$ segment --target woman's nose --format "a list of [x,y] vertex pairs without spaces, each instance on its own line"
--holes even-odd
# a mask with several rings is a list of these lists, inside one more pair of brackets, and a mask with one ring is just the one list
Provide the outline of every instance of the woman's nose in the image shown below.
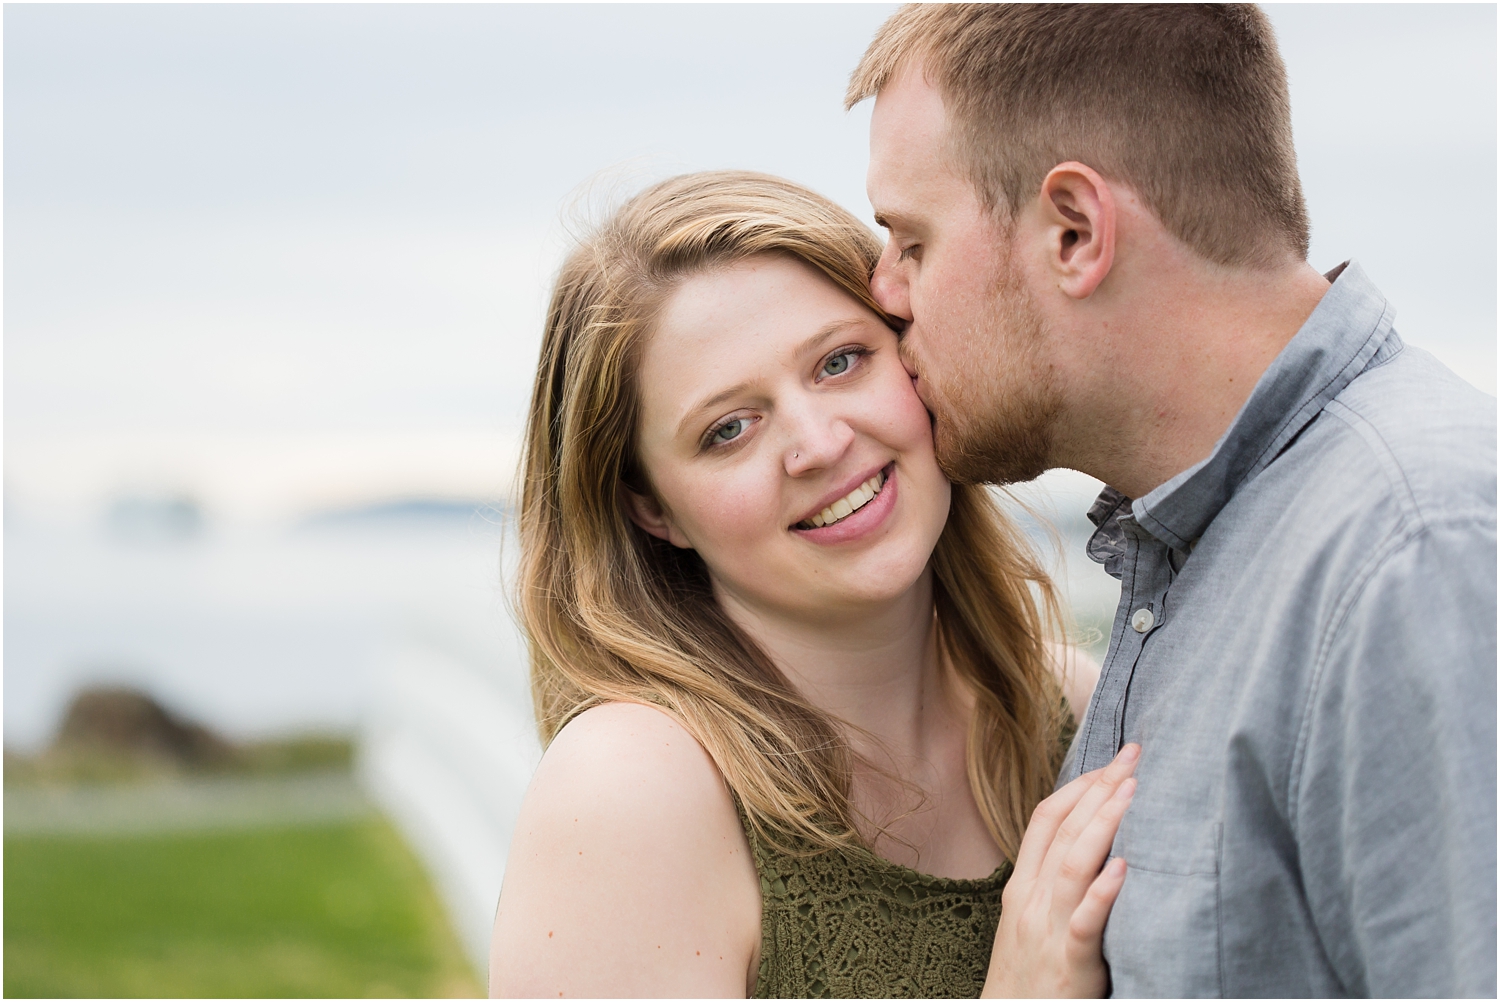
[[849,425],[841,419],[817,420],[810,417],[800,423],[785,452],[784,465],[788,475],[795,477],[820,469],[834,466],[853,442],[854,434]]

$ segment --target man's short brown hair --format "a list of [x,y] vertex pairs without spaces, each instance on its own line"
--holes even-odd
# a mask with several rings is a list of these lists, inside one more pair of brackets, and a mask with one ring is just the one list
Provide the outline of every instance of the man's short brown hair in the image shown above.
[[988,206],[1014,214],[1036,194],[1048,171],[1060,162],[1079,161],[1134,190],[1174,235],[1207,259],[1221,264],[1263,266],[1283,260],[1289,251],[1305,260],[1309,239],[1307,216],[1296,167],[1285,72],[1267,16],[1252,4],[907,4],[882,26],[850,80],[847,107],[874,95],[907,65],[918,65],[947,104],[956,158]]

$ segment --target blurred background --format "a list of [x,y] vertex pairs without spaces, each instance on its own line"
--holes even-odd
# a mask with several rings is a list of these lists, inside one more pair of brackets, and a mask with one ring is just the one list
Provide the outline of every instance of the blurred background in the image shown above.
[[[788,6],[8,5],[4,11],[4,507],[5,975],[6,995],[455,995],[481,990],[488,931],[518,800],[536,759],[522,652],[504,595],[512,480],[549,280],[574,232],[645,182],[685,170],[741,166],[795,178],[870,218],[863,191],[869,106],[841,111],[844,80],[891,5]],[[1496,385],[1496,14],[1494,5],[1270,5],[1291,79],[1296,137],[1320,270],[1356,257],[1395,305],[1399,331],[1491,395]],[[1080,641],[1099,653],[1117,590],[1083,555],[1084,513],[1099,484],[1057,472],[1023,490],[1071,602]]]

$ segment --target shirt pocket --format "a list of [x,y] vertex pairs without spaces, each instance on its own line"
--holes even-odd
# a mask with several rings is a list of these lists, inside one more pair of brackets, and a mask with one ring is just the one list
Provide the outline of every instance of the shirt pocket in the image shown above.
[[1149,861],[1150,865],[1131,864],[1122,890],[1113,908],[1105,934],[1104,955],[1111,969],[1112,995],[1128,997],[1223,997],[1222,940],[1220,929],[1220,825],[1214,825],[1212,859],[1199,858],[1197,866],[1174,867],[1158,857]]

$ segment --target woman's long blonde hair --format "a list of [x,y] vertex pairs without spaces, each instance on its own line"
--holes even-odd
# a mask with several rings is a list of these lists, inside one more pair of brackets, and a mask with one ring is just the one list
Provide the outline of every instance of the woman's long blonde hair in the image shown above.
[[[545,744],[575,715],[594,705],[620,700],[656,705],[680,721],[710,754],[760,835],[793,852],[860,843],[849,798],[852,754],[834,719],[803,698],[715,602],[702,558],[648,535],[630,521],[622,504],[621,489],[650,490],[636,463],[637,357],[663,302],[686,277],[756,255],[787,254],[817,269],[856,300],[884,318],[867,285],[882,248],[873,234],[844,209],[805,188],[765,174],[724,171],[685,175],[655,185],[633,198],[572,252],[561,270],[551,299],[527,427],[520,523],[518,605],[529,640],[534,708]],[[1054,595],[1026,540],[985,488],[954,485],[949,519],[931,558],[940,650],[976,701],[968,736],[968,776],[976,800],[996,844],[1013,860],[1032,809],[1051,791],[1057,767],[1061,696],[1049,657],[1048,628],[1057,615]]]

